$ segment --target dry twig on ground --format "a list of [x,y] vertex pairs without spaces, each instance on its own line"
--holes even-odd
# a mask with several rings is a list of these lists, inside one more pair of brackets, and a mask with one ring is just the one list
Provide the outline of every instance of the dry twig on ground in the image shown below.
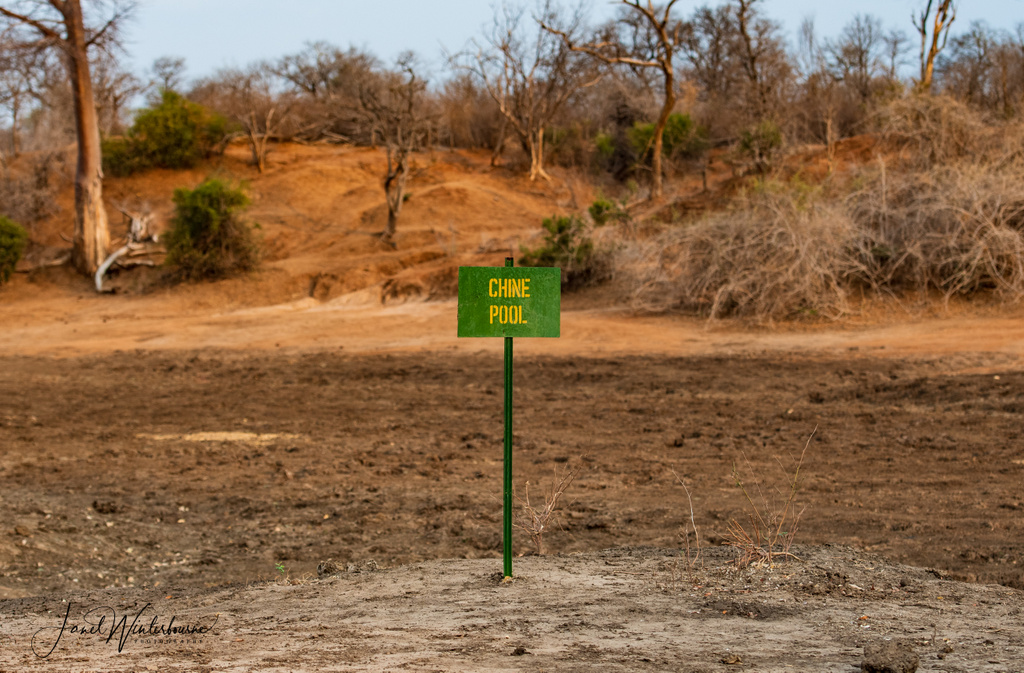
[[695,522],[692,499],[688,488],[680,476],[673,469],[672,473],[683,488],[687,496],[690,520],[695,539],[696,549],[692,551],[689,539],[689,532],[685,527],[679,532],[684,541],[688,576],[691,582],[694,583],[694,572],[696,568],[703,569],[703,560],[699,532]]

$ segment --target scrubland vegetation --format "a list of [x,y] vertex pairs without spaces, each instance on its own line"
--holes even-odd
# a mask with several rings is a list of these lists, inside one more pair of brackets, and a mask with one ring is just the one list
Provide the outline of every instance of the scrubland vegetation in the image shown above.
[[[294,54],[188,79],[185,59],[166,57],[153,64],[148,82],[126,71],[101,43],[88,55],[106,175],[197,167],[235,141],[247,143],[253,165],[261,172],[278,142],[382,146],[386,152],[380,169],[389,219],[380,239],[394,246],[412,155],[429,149],[489,150],[493,163],[543,182],[586,180],[602,197],[546,219],[542,244],[524,250],[524,263],[562,265],[569,285],[619,282],[638,309],[765,320],[843,316],[864,296],[922,294],[945,298],[978,295],[1017,302],[1024,292],[1024,161],[1020,153],[1024,99],[1024,23],[1011,32],[980,23],[959,25],[950,2],[924,3],[907,30],[858,13],[837,36],[821,37],[807,20],[792,45],[762,0],[732,0],[696,8],[623,2],[617,18],[599,27],[553,3],[499,6],[492,24],[446,58],[447,67],[430,80],[414,54],[388,65],[366,51],[317,42]],[[57,50],[25,49],[33,29],[17,19],[28,1],[9,3],[0,50],[0,213],[28,228],[51,213],[53,191],[71,176],[65,149],[76,140],[74,97]],[[207,254],[186,249],[192,237],[170,236],[168,258],[187,279],[222,275],[181,263]],[[710,194],[707,178],[711,165],[730,167],[732,177]],[[853,157],[842,154],[843,141],[861,136],[871,151]],[[236,253],[241,270],[255,265],[254,243],[244,242]],[[697,215],[679,215],[678,200],[705,200]],[[112,3],[112,26],[130,15],[130,4]],[[144,109],[127,109],[145,95]]]

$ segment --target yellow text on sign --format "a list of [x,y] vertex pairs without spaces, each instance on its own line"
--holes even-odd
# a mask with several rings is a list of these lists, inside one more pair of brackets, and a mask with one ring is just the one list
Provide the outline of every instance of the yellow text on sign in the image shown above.
[[459,267],[458,337],[558,337],[560,333],[560,311],[561,269],[554,267]]
[[530,298],[529,289],[530,278],[524,278],[518,279],[512,278],[490,278],[488,285],[488,293],[490,297],[507,298]]
[[494,324],[496,318],[500,324],[527,324],[527,320],[523,319],[522,314],[522,305],[517,305],[507,306],[489,305],[489,318],[490,324]]

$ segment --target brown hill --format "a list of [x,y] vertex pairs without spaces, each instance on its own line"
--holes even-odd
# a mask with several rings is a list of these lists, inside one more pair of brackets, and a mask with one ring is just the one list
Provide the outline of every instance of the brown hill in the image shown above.
[[[146,206],[155,214],[158,230],[168,228],[173,214],[172,192],[178,187],[192,188],[210,174],[244,183],[253,202],[246,217],[260,225],[265,251],[265,270],[247,282],[248,291],[240,293],[237,281],[216,289],[181,288],[178,293],[202,295],[213,302],[218,294],[230,303],[265,304],[309,295],[321,300],[377,286],[385,297],[400,294],[431,296],[454,294],[457,265],[499,263],[506,254],[519,255],[519,247],[538,233],[541,219],[570,206],[579,187],[563,178],[552,183],[532,183],[508,167],[491,168],[485,152],[436,150],[415,156],[394,248],[381,244],[373,234],[382,230],[387,213],[381,181],[385,159],[382,149],[281,144],[270,155],[268,169],[260,175],[248,162],[248,150],[238,144],[229,148],[224,156],[191,171],[152,170],[130,178],[106,180],[105,195],[111,217],[112,246],[126,234],[127,224],[118,217],[118,207],[136,209]],[[35,226],[31,234],[35,245],[22,270],[59,256],[70,234],[72,200],[69,188],[59,195],[56,214]],[[112,279],[111,286],[123,292],[151,287],[153,274],[141,271]],[[47,280],[62,287],[72,280],[51,273]]]

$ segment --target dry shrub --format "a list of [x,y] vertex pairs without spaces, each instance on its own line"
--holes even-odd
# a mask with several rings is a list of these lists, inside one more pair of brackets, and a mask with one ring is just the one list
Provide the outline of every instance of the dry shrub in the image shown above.
[[1018,300],[1024,293],[1024,162],[1016,161],[1008,164],[958,162],[921,171],[890,175],[883,169],[848,200],[849,212],[864,230],[855,254],[860,265],[855,277],[872,288],[892,292],[908,289],[921,291],[939,290],[946,298],[994,290],[1003,301]]
[[5,215],[16,221],[24,223],[29,226],[58,212],[56,204],[58,192],[70,181],[68,157],[65,152],[53,151],[36,153],[22,158],[15,168],[0,170],[0,215]]
[[858,230],[840,207],[792,190],[770,188],[741,199],[732,210],[712,215],[690,226],[667,230],[650,240],[627,246],[620,252],[619,267],[633,283],[635,307],[650,311],[684,310],[715,318],[734,315],[769,321],[806,315],[838,317],[847,310],[846,280],[854,263],[848,252],[854,248]]
[[555,514],[562,496],[582,470],[585,457],[581,456],[579,461],[574,465],[565,465],[560,474],[556,473],[554,481],[545,492],[543,504],[531,503],[529,489],[530,483],[526,482],[524,486],[525,495],[521,497],[516,493],[514,497],[519,507],[514,516],[513,525],[527,534],[533,543],[537,554],[543,554],[543,536],[553,525],[557,525]]
[[875,121],[882,140],[899,151],[900,161],[909,167],[925,168],[975,156],[999,148],[1001,127],[992,123],[980,111],[952,98],[920,94],[894,100],[876,113]]
[[655,311],[680,310],[716,318],[733,315],[765,321],[809,315],[837,318],[847,311],[849,294],[866,289],[880,293],[941,292],[946,298],[986,293],[1008,303],[1024,298],[1024,126],[1018,122],[997,123],[953,100],[931,97],[912,97],[894,102],[879,114],[883,136],[898,154],[860,172],[844,185],[831,182],[829,195],[797,181],[761,183],[754,193],[740,196],[729,211],[713,214],[688,227],[667,230],[649,240],[625,244],[617,259],[618,272],[631,284],[637,308]]

